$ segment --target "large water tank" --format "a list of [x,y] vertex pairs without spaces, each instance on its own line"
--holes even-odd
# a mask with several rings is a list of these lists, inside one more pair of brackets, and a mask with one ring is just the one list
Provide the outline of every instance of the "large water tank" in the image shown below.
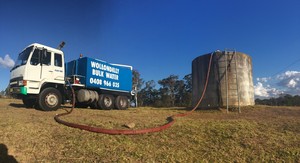
[[[254,93],[252,73],[252,61],[251,57],[245,54],[240,52],[230,51],[217,51],[213,53],[209,80],[204,98],[198,108],[213,108],[229,106],[232,107],[241,106],[245,106],[254,105]],[[202,94],[206,80],[207,73],[211,54],[212,53],[200,56],[194,59],[192,63],[192,84],[193,88],[192,93],[193,97],[192,99],[193,107],[197,104]]]

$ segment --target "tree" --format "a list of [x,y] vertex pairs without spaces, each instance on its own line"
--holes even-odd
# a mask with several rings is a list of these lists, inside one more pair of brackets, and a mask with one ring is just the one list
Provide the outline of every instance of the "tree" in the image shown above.
[[177,80],[175,86],[175,105],[178,106],[182,106],[184,105],[183,98],[186,91],[185,88],[185,84],[183,80]]
[[178,81],[178,76],[176,75],[170,75],[170,76],[164,79],[158,81],[158,83],[163,87],[160,90],[161,95],[162,99],[161,97],[162,102],[168,106],[175,106],[175,102],[176,98],[175,99],[176,89],[175,91],[176,84]]
[[140,99],[139,102],[142,106],[150,106],[155,104],[155,101],[159,100],[158,99],[158,92],[155,88],[156,85],[154,80],[150,80],[145,83],[145,87],[138,93],[140,94],[139,99]]
[[[156,81],[152,80],[145,82],[140,78],[140,74],[138,72],[134,72],[133,75],[133,83],[137,84],[138,83],[143,83],[138,86],[137,87],[139,91],[138,92],[138,102],[139,106],[147,106],[164,107],[183,106],[187,106],[185,107],[191,106],[192,98],[192,78],[191,74],[186,75],[182,80],[178,80],[178,75],[170,75],[169,77],[159,80],[158,83],[160,86],[160,88],[156,89]],[[142,80],[137,80],[140,79]]]
[[257,104],[264,105],[281,106],[300,106],[300,96],[298,95],[293,96],[288,94],[281,94],[279,97],[275,98],[273,97],[269,99],[265,99],[261,100],[262,99],[256,99],[255,102]]
[[185,76],[184,77],[184,91],[182,95],[182,102],[183,106],[186,106],[187,107],[192,105],[192,76],[193,75],[189,74]]
[[140,74],[137,70],[133,70],[132,73],[132,74],[133,91],[136,87],[137,91],[140,91],[143,84],[144,84],[144,80],[142,79]]
[[136,106],[138,106],[139,93],[144,82],[144,81],[141,77],[140,73],[136,70],[133,70],[132,73],[132,90],[136,91],[135,92],[135,100]]
[[189,75],[185,75],[183,79],[184,79],[185,83],[185,88],[187,92],[192,92],[192,74],[187,74]]

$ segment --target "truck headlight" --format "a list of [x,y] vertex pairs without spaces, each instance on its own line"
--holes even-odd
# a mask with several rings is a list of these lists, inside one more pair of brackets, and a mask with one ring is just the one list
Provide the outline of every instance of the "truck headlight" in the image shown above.
[[26,86],[27,85],[27,81],[25,80],[20,80],[19,82],[18,80],[18,85],[21,86]]

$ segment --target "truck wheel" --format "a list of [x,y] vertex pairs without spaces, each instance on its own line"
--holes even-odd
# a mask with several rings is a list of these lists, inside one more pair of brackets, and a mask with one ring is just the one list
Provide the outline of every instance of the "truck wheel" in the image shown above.
[[56,110],[61,106],[62,100],[61,94],[57,89],[53,88],[45,88],[41,93],[39,97],[39,105],[40,109],[44,110],[45,111],[51,111]]
[[23,104],[24,104],[26,108],[33,108],[36,102],[36,99],[32,98],[29,98],[26,96],[22,98]]
[[124,110],[128,108],[128,98],[125,96],[118,96],[116,99],[115,104],[116,108],[120,110]]
[[98,105],[99,105],[101,109],[104,109],[108,110],[113,108],[114,104],[114,97],[112,95],[102,94],[101,94],[99,99],[98,101]]

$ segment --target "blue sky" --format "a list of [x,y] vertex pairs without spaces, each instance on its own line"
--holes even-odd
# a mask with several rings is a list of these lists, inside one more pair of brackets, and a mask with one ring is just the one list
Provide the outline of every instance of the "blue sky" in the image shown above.
[[260,97],[274,96],[281,92],[300,94],[300,61],[287,68],[286,67],[300,58],[300,0],[254,0],[250,1],[230,0],[142,0],[53,0],[49,1],[31,0],[1,0],[0,5],[0,73],[1,77],[0,90],[4,89],[8,84],[9,78],[9,69],[7,64],[11,59],[15,60],[19,52],[29,44],[36,42],[55,47],[63,40],[67,43],[64,49],[66,62],[76,58],[81,54],[114,63],[118,63],[131,65],[140,72],[144,80],[157,80],[165,78],[172,74],[179,75],[180,79],[191,72],[191,62],[196,57],[219,49],[234,48],[251,56],[253,61],[253,73],[256,95]]

